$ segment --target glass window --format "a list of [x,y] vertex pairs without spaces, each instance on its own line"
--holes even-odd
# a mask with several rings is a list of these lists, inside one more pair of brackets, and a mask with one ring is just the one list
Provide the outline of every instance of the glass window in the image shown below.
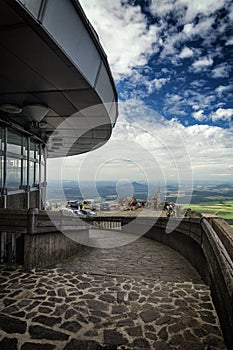
[[40,144],[36,144],[36,158],[38,162],[40,159]]
[[25,137],[23,137],[22,144],[22,155],[26,157],[27,155],[27,138]]
[[39,184],[39,163],[35,163],[35,182],[33,183],[38,184]]
[[0,128],[0,151],[1,153],[4,149],[4,130],[1,126]]
[[3,187],[3,168],[4,170],[3,166],[4,168],[4,163],[3,156],[0,155],[0,187]]
[[30,159],[35,159],[36,144],[32,141],[30,143],[30,156],[29,154]]
[[7,152],[9,152],[14,153],[20,155],[22,154],[22,136],[18,134],[12,130],[8,130],[7,139]]
[[31,161],[29,163],[29,184],[32,188],[35,182],[35,163]]
[[[13,129],[9,129],[7,133],[7,161],[6,165],[7,169],[7,176],[6,183],[8,191],[18,190],[22,188],[22,186],[30,185],[30,187],[34,187],[35,185],[39,184],[40,176],[40,162],[44,160],[44,156],[41,155],[42,149],[41,144],[37,143],[34,139],[30,139],[29,143],[29,137],[21,135]],[[4,150],[4,144],[3,140],[4,130],[0,128],[0,188],[4,182],[3,175],[4,177],[4,152],[1,150]],[[44,165],[41,170],[41,175],[42,183],[44,180]]]
[[41,182],[42,184],[45,180],[45,168],[43,164],[41,164]]
[[7,185],[8,191],[15,190],[19,189],[21,185],[21,159],[14,158],[12,157],[8,157],[7,162]]
[[27,162],[24,158],[22,161],[22,185],[25,186],[27,185]]
[[4,143],[4,130],[1,126],[0,129],[0,187],[3,187],[3,171],[4,167],[3,169],[4,163],[3,163],[4,161],[3,157]]

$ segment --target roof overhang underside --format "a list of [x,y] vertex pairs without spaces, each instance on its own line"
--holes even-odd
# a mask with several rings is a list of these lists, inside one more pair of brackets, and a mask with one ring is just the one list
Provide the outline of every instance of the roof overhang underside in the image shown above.
[[49,156],[54,157],[78,154],[92,150],[103,144],[109,139],[118,114],[117,107],[117,94],[105,54],[100,44],[97,36],[84,14],[77,0],[56,1],[52,0],[38,0],[34,1],[22,0],[1,0],[0,7],[0,106],[19,106],[18,112],[2,109],[0,116],[9,122],[20,126],[41,138],[49,147]]

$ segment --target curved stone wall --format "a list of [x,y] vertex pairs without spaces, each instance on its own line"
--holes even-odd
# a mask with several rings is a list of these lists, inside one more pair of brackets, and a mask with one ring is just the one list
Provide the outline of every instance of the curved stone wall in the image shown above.
[[222,218],[183,218],[180,222],[180,218],[168,218],[162,217],[158,218],[150,217],[142,217],[136,219],[133,217],[100,217],[93,220],[97,222],[108,221],[109,223],[108,230],[112,226],[112,222],[116,222],[121,221],[121,231],[128,233],[132,232],[141,236],[142,232],[146,232],[145,236],[151,239],[156,240],[176,250],[186,258],[196,269],[204,281],[210,288],[212,296],[219,318],[227,347],[229,350],[233,349],[233,230]]
[[197,219],[183,219],[172,233],[166,233],[166,228],[169,223],[168,218],[160,218],[152,228],[147,232],[146,236],[154,240],[157,240],[169,246],[178,251],[189,260],[199,273],[203,279],[210,287],[212,296],[219,318],[228,350],[233,348],[233,263],[232,259],[233,243],[233,230],[226,224],[224,220],[212,217],[209,221],[205,218]]

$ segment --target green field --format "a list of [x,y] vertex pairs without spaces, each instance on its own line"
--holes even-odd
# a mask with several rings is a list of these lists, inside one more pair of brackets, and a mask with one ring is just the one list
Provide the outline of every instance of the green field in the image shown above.
[[224,219],[233,227],[233,200],[224,200],[224,197],[219,200],[219,196],[217,201],[213,201],[214,197],[211,197],[211,202],[204,202],[197,204],[191,204],[189,205],[190,209],[194,210],[201,213],[203,215],[208,214],[215,215]]

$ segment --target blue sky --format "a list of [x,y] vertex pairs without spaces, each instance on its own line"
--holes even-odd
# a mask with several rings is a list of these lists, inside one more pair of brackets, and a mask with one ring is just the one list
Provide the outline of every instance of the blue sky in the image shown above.
[[146,104],[154,109],[167,119],[176,118],[185,126],[199,124],[215,125],[226,128],[230,127],[233,114],[233,74],[232,70],[233,44],[233,9],[231,1],[223,0],[198,0],[122,1],[80,0],[82,4],[98,33],[111,62],[121,102],[133,97],[141,98]]
[[[108,58],[119,95],[120,114],[111,139],[106,145],[84,157],[89,157],[91,162],[101,162],[96,165],[97,173],[107,179],[115,178],[138,180],[152,176],[156,181],[189,180],[232,181],[233,105],[233,2],[228,0],[148,0],[144,1],[130,0],[79,0],[87,16],[97,32]],[[74,158],[71,165],[69,159],[64,162],[70,177],[74,176],[71,169],[74,164]],[[75,160],[77,170],[84,158],[80,157]],[[151,159],[146,165],[145,158]],[[130,141],[134,143],[131,150]],[[117,146],[123,143],[122,149]]]

